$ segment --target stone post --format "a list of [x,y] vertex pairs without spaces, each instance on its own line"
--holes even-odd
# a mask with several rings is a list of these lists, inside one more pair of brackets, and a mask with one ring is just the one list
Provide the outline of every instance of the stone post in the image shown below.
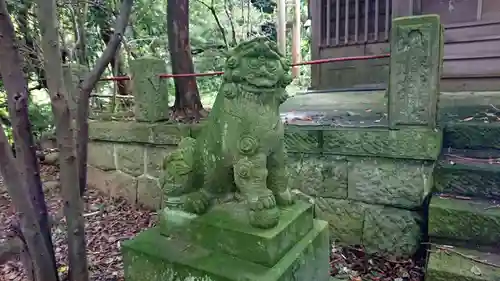
[[76,113],[79,96],[79,91],[78,86],[81,80],[84,79],[84,75],[89,71],[84,65],[76,64],[64,64],[63,69],[64,81],[66,89],[68,93],[68,104],[70,112],[72,118],[76,118]]
[[391,40],[390,74],[388,110],[389,125],[392,130],[402,126],[413,126],[417,125],[435,128],[436,124],[437,106],[443,51],[443,41],[442,28],[439,15],[424,15],[426,16],[404,17],[393,20]]
[[134,112],[137,121],[148,122],[153,122],[167,120],[169,115],[169,111],[167,87],[167,83],[166,79],[159,79],[158,74],[166,73],[166,67],[165,62],[161,59],[150,57],[142,57],[129,62],[129,65],[131,74],[133,94],[135,98]]

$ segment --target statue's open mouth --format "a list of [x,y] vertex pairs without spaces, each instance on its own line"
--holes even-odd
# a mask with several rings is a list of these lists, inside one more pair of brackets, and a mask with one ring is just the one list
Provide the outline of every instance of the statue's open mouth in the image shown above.
[[277,84],[278,83],[274,81],[270,81],[269,79],[251,79],[250,81],[246,79],[246,83],[242,83],[241,85],[243,89],[243,90],[253,92],[263,92],[272,91],[276,90]]

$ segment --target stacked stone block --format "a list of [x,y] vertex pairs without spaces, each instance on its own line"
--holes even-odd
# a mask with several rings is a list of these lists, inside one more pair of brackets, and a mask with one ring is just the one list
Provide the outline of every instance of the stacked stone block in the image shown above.
[[174,149],[183,137],[191,136],[191,128],[186,125],[163,122],[150,123],[130,121],[90,121],[89,130],[88,183],[113,197],[122,197],[133,203],[138,203],[152,209],[158,209],[163,207],[164,198],[160,188],[158,179],[161,173],[161,165],[165,156]]
[[418,211],[422,209],[424,201],[432,186],[432,178],[433,164],[441,150],[441,132],[426,128],[409,128],[398,130],[391,130],[387,128],[330,128],[307,126],[288,126],[285,138],[289,155],[289,170],[291,174],[291,186],[298,192],[315,201],[317,217],[329,221],[331,238],[343,244],[354,245],[364,245],[369,252],[380,252],[398,255],[411,255],[418,249],[421,237],[422,218]]
[[[430,239],[433,244],[430,252],[426,277],[426,281],[459,280],[469,281],[476,280],[500,280],[500,209],[500,167],[497,160],[500,156],[498,150],[498,138],[500,134],[500,126],[494,123],[490,124],[470,122],[466,123],[451,123],[446,125],[444,139],[445,152],[440,160],[435,173],[435,193],[430,202],[428,228]],[[443,250],[443,245],[454,246],[452,251]]]

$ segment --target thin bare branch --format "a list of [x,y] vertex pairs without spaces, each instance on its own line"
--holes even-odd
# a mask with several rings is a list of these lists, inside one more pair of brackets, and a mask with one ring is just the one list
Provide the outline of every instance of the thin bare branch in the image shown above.
[[218,27],[220,32],[221,32],[224,43],[226,47],[227,50],[229,47],[226,36],[226,32],[227,33],[225,29],[222,25],[217,15],[217,12],[214,6],[214,1],[211,2],[211,5],[206,4],[204,1],[200,0],[195,0],[204,6],[210,11],[214,18]]

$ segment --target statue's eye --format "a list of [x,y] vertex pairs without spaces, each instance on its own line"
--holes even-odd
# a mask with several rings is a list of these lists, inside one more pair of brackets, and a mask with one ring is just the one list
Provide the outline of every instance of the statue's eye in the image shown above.
[[278,65],[276,61],[268,61],[266,65],[268,70],[272,72],[276,71],[278,69]]
[[254,69],[259,68],[260,64],[261,64],[259,60],[255,58],[251,58],[248,60],[248,64],[249,68],[250,68]]

